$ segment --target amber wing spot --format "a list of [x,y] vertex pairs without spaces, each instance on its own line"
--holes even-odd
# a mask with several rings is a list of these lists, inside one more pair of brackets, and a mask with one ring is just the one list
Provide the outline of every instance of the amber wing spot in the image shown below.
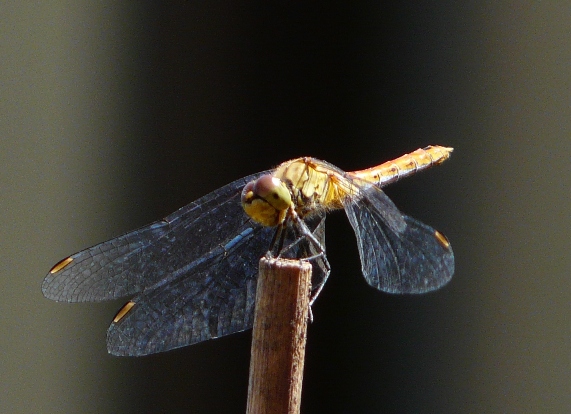
[[55,265],[52,268],[49,273],[53,274],[58,272],[62,270],[73,261],[73,258],[69,257],[67,257],[59,262]]
[[136,303],[133,301],[129,301],[120,309],[116,315],[113,320],[114,323],[118,323],[132,308]]
[[448,248],[450,247],[450,243],[446,237],[441,233],[435,230],[434,234],[436,238],[443,247]]

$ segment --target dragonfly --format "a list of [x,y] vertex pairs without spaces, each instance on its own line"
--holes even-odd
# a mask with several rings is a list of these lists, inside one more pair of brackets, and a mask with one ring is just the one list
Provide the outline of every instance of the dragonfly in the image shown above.
[[310,261],[313,269],[311,303],[317,298],[331,271],[325,252],[325,218],[328,211],[344,209],[356,236],[363,276],[368,284],[381,291],[397,294],[420,294],[440,288],[450,280],[454,272],[454,255],[448,239],[435,229],[402,213],[382,190],[384,186],[447,160],[453,149],[441,146],[428,146],[366,170],[346,172],[326,162],[307,156],[282,163],[277,168],[247,176],[222,187],[153,223],[71,255],[54,265],[43,281],[42,290],[45,297],[60,302],[96,302],[132,297],[117,313],[107,332],[107,346],[109,353],[122,356],[138,356],[162,352],[249,329],[253,324],[259,258],[265,256],[291,258]]

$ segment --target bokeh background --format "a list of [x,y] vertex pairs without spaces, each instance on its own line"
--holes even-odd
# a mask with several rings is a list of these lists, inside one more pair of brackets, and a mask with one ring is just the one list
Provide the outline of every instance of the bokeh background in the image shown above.
[[571,413],[571,258],[570,251],[571,127],[571,5],[567,2],[513,2],[501,1],[339,2],[137,2],[3,2],[0,20],[0,293],[0,413],[243,413],[246,405],[250,336],[247,332],[146,358],[118,358],[107,355],[104,332],[122,301],[106,304],[59,304],[42,298],[41,280],[53,264],[69,254],[159,218],[236,178],[271,167],[289,158],[310,154],[347,170],[366,168],[432,143],[455,147],[453,157],[441,166],[391,186],[386,191],[403,211],[434,226],[449,237],[456,253],[456,273],[449,286],[424,296],[392,296],[370,289],[361,276],[355,238],[342,211],[328,217],[327,248],[333,272],[313,311],[316,321],[309,327],[302,409],[303,413]]

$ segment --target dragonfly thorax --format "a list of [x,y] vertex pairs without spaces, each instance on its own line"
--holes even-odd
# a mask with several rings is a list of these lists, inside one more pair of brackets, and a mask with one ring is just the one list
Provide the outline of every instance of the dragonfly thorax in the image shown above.
[[334,166],[322,161],[307,156],[282,163],[274,172],[274,176],[288,184],[296,210],[300,216],[307,216],[317,211],[329,210],[343,208],[342,199],[348,196],[354,195],[357,190],[350,180],[348,180],[345,173]]

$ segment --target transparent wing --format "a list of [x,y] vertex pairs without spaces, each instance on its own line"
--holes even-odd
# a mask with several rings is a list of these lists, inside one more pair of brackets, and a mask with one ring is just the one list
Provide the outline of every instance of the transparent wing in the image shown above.
[[[225,245],[214,249],[210,253],[153,286],[146,289],[129,303],[135,303],[123,317],[109,326],[107,342],[109,352],[116,355],[138,356],[165,351],[251,328],[253,321],[259,258],[266,253],[275,229],[256,227],[250,231],[246,230]],[[288,252],[289,257],[309,257],[312,251],[306,240],[300,240]],[[309,224],[316,238],[324,243],[324,216]],[[318,281],[325,279],[321,261],[313,261],[313,277]],[[296,237],[295,232],[289,227],[286,244],[294,243]]]
[[226,250],[221,246],[206,257],[202,257],[200,263],[193,263],[154,286],[149,287],[131,301],[135,304],[123,318],[109,327],[107,339],[108,352],[117,355],[144,355],[164,351],[247,329],[252,326],[258,261],[267,249],[272,237],[274,229],[258,227],[256,232],[244,235],[240,240],[232,241],[233,245]]
[[246,217],[240,204],[240,193],[246,183],[268,173],[267,171],[248,176],[233,182],[180,209],[161,220],[108,241],[99,244],[70,256],[71,262],[61,270],[47,275],[42,286],[42,291],[47,298],[59,301],[77,302],[109,300],[137,293],[177,272],[204,256],[208,256],[213,249],[225,245],[236,236],[257,226]]
[[[362,189],[358,198],[344,200],[345,211],[356,234],[364,277],[370,285],[380,290],[391,293],[422,293],[436,289],[447,283],[454,273],[454,256],[450,245],[443,236],[432,228],[412,218],[402,214],[383,191],[374,186]],[[389,219],[397,213],[404,219],[406,226],[393,225]],[[393,209],[389,215],[384,209]]]

